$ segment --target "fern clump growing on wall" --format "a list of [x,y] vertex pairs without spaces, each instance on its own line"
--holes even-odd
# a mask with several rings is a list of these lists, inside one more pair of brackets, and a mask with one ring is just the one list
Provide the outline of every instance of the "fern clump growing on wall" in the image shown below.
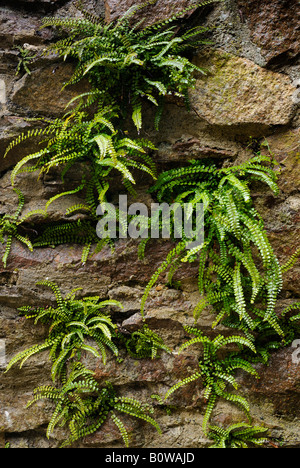
[[[66,371],[67,362],[75,356],[79,357],[83,351],[89,352],[106,362],[107,356],[106,348],[110,349],[118,357],[118,350],[113,340],[116,335],[116,327],[113,323],[106,309],[111,306],[122,308],[122,304],[116,301],[111,300],[107,301],[100,301],[100,297],[89,297],[78,300],[75,299],[75,291],[70,292],[64,300],[57,284],[46,281],[38,283],[38,285],[51,287],[56,297],[57,303],[57,308],[50,307],[34,309],[28,305],[19,309],[22,314],[29,319],[34,319],[34,323],[42,322],[49,325],[49,336],[42,345],[35,345],[31,348],[20,353],[12,359],[6,370],[8,370],[16,363],[21,361],[20,367],[33,355],[46,349],[50,349],[50,356],[53,362],[51,374],[54,381],[56,377],[61,377]],[[91,338],[97,344],[97,348],[90,346],[86,341]]]

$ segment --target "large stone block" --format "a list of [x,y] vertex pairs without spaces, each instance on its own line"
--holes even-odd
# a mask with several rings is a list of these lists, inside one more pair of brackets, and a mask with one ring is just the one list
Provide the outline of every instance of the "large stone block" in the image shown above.
[[199,54],[195,60],[196,65],[207,70],[207,74],[198,76],[196,87],[191,93],[192,103],[200,117],[206,120],[209,124],[224,127],[234,127],[252,136],[262,135],[271,126],[289,124],[295,112],[295,106],[292,98],[295,90],[287,76],[269,71],[262,68],[249,60],[218,51]]
[[[188,7],[193,3],[197,4],[197,0],[180,0],[175,2],[172,0],[158,0],[155,4],[147,6],[136,13],[135,18],[136,21],[144,20],[143,26],[152,24],[167,19],[173,15],[178,13]],[[145,3],[143,0],[120,0],[122,1],[114,0],[105,0],[106,12],[106,20],[111,21],[124,15],[131,7]]]

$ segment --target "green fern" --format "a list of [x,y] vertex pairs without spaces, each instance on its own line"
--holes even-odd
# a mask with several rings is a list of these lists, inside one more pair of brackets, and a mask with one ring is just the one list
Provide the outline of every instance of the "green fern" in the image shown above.
[[226,327],[242,331],[253,344],[256,350],[256,355],[246,349],[236,355],[251,364],[259,363],[268,364],[272,353],[292,344],[294,340],[299,337],[300,330],[300,326],[296,315],[291,314],[299,308],[299,304],[295,303],[284,309],[280,315],[276,319],[276,325],[270,321],[264,321],[264,311],[256,306],[253,310],[256,316],[254,320],[254,325],[253,330],[249,331],[247,328],[241,326],[239,319],[233,315],[227,318],[223,321],[223,325]]
[[[153,143],[123,137],[116,127],[120,128],[120,120],[126,117],[128,105],[132,107],[132,118],[139,132],[142,127],[142,109],[144,100],[152,102],[158,109],[155,121],[157,126],[162,113],[163,102],[161,97],[171,94],[185,97],[187,91],[195,82],[194,71],[203,72],[182,55],[183,51],[195,45],[196,37],[203,31],[193,29],[190,34],[186,31],[174,38],[175,26],[165,29],[165,24],[148,29],[139,29],[129,21],[137,11],[155,2],[151,0],[131,9],[119,20],[109,24],[104,24],[103,20],[85,11],[81,5],[77,5],[84,17],[79,19],[59,18],[44,18],[44,27],[55,26],[69,32],[68,36],[51,45],[48,52],[54,51],[65,59],[69,57],[77,61],[77,69],[69,84],[74,84],[87,75],[91,85],[91,90],[72,99],[67,107],[71,109],[62,119],[49,120],[44,119],[42,128],[30,130],[12,141],[6,151],[5,156],[17,145],[24,143],[28,139],[43,139],[43,149],[38,152],[27,155],[16,165],[11,174],[12,185],[15,185],[18,174],[25,171],[39,171],[40,175],[58,166],[62,166],[62,177],[77,163],[89,163],[88,176],[80,187],[54,196],[47,204],[46,211],[50,204],[61,196],[76,193],[85,187],[90,191],[90,181],[94,181],[94,188],[98,193],[98,201],[103,201],[103,190],[107,191],[107,185],[109,173],[118,172],[122,176],[125,186],[134,185],[135,181],[132,171],[138,169],[156,177],[153,161],[146,152],[155,150]],[[91,117],[91,106],[98,107]],[[94,206],[88,202],[89,208],[95,211]],[[167,23],[175,21],[177,14]]]
[[[294,303],[284,309],[281,314],[281,318],[286,317],[284,316],[290,313],[290,312],[300,310],[300,302],[295,302],[297,303]],[[299,313],[290,317],[290,321],[296,321],[300,319],[300,311]]]
[[[47,246],[54,247],[63,244],[76,244],[83,245],[81,261],[84,266],[90,257],[98,253],[108,244],[110,244],[112,249],[114,244],[112,239],[108,238],[99,240],[99,239],[96,233],[96,222],[89,220],[80,220],[73,222],[69,222],[61,224],[54,224],[46,225],[43,232],[34,240],[33,247],[43,247]],[[89,211],[89,208],[82,204],[71,207],[66,214],[70,214],[75,211]]]
[[9,215],[5,214],[0,217],[0,241],[3,245],[5,242],[5,251],[2,260],[4,266],[6,269],[9,254],[11,250],[12,244],[14,238],[26,245],[31,252],[33,251],[33,247],[31,242],[29,238],[20,234],[20,228],[23,222],[34,213],[32,212],[27,215],[21,219],[18,219],[20,215],[24,205],[25,201],[24,196],[20,190],[15,188],[14,191],[18,196],[19,201],[17,209],[14,215]]
[[31,71],[29,67],[30,65],[37,56],[37,55],[33,54],[32,51],[26,49],[16,45],[16,49],[19,51],[18,54],[19,59],[16,72],[16,76],[25,74],[31,75]]
[[56,224],[51,224],[45,228],[43,232],[36,238],[33,244],[34,247],[56,246],[57,245],[68,243],[85,245],[91,243],[95,243],[99,241],[99,239],[96,234],[96,228],[95,223],[87,220],[79,220],[75,222],[71,222],[55,225]]
[[68,33],[70,39],[63,39],[50,46],[50,50],[54,51],[64,58],[70,57],[77,60],[78,65],[75,74],[70,80],[70,84],[80,81],[83,77],[87,76],[94,90],[102,90],[98,97],[100,105],[107,105],[108,99],[113,99],[115,105],[119,106],[122,116],[126,114],[128,106],[132,108],[132,117],[138,131],[142,128],[142,107],[145,100],[149,101],[158,108],[157,117],[161,115],[162,104],[160,97],[169,94],[185,97],[188,89],[195,84],[194,71],[204,72],[193,64],[182,54],[186,51],[202,44],[201,36],[206,28],[197,27],[187,31],[175,30],[177,19],[191,10],[214,2],[209,1],[190,6],[167,20],[145,28],[140,27],[142,23],[134,23],[134,16],[141,9],[156,2],[151,0],[137,6],[133,6],[120,19],[108,24],[85,11],[80,5],[79,8],[85,19],[61,18],[44,18],[43,23],[44,27],[56,27]]
[[14,168],[11,175],[12,186],[16,184],[17,175],[34,162],[34,166],[29,169],[39,171],[39,175],[56,167],[62,166],[62,178],[76,164],[84,162],[90,164],[86,169],[86,174],[81,184],[77,188],[58,194],[50,199],[45,209],[46,212],[50,204],[62,196],[74,194],[89,187],[89,183],[94,182],[94,187],[98,192],[99,201],[101,201],[103,188],[107,183],[109,174],[114,170],[120,173],[123,178],[135,184],[134,178],[132,174],[132,167],[146,172],[155,178],[155,169],[151,158],[146,154],[146,150],[156,149],[151,142],[144,140],[134,140],[122,137],[115,130],[112,122],[117,116],[112,107],[104,107],[89,120],[89,116],[87,112],[76,110],[68,114],[62,119],[57,119],[49,124],[46,129],[36,130],[31,131],[13,141],[7,149],[6,154],[16,145],[21,143],[28,138],[36,138],[42,135],[48,136],[44,142],[48,145],[42,150],[24,157]]
[[[99,297],[87,297],[80,300],[76,300],[73,294],[69,295],[64,300],[57,284],[46,281],[42,281],[37,284],[51,288],[56,297],[57,304],[56,308],[51,307],[41,308],[23,307],[19,310],[29,319],[34,319],[35,324],[40,321],[45,324],[49,325],[49,334],[44,343],[36,345],[17,354],[8,364],[6,372],[15,364],[19,362],[21,368],[31,356],[49,348],[49,353],[50,357],[53,362],[51,373],[53,382],[57,376],[59,378],[64,374],[68,360],[77,356],[83,351],[89,352],[98,358],[102,359],[105,365],[107,354],[106,348],[112,351],[118,357],[118,350],[113,340],[116,336],[116,327],[109,316],[103,310],[110,306],[116,306],[122,308],[120,303],[112,300],[99,302]],[[96,347],[86,343],[89,339],[96,343]]]
[[[199,270],[198,281],[200,295],[205,295],[208,303],[215,309],[217,316],[214,327],[227,317],[237,313],[242,326],[252,330],[255,326],[255,305],[265,296],[267,301],[264,317],[281,336],[282,334],[275,312],[275,306],[282,287],[282,271],[265,232],[262,219],[253,207],[251,199],[251,181],[264,182],[277,193],[278,189],[276,184],[277,174],[269,167],[271,159],[259,154],[240,166],[234,166],[224,169],[219,169],[209,161],[206,165],[201,161],[191,161],[188,166],[171,170],[160,174],[156,183],[150,192],[156,194],[159,202],[178,203],[182,205],[189,202],[194,207],[199,203],[203,203],[204,213],[205,243],[185,255],[181,254],[188,246],[188,240],[182,241],[178,244],[178,251],[174,249],[160,268],[153,276],[146,289],[141,309],[143,315],[146,300],[160,273],[170,267],[171,278],[182,262],[199,260]],[[258,249],[263,267],[261,269],[260,262],[253,255],[254,248]],[[291,260],[291,266],[295,259],[296,253]]]
[[[198,39],[203,31],[203,28],[194,28],[190,31],[179,31],[175,34],[176,25],[172,24],[180,15],[175,15],[166,22],[171,26],[166,28],[165,22],[152,28],[142,28],[131,22],[137,11],[155,2],[151,0],[129,10],[121,19],[109,24],[84,10],[81,4],[77,6],[83,15],[81,19],[59,18],[44,18],[44,27],[57,27],[68,33],[68,37],[59,39],[57,43],[51,45],[47,53],[53,51],[65,59],[69,57],[77,62],[77,68],[69,84],[74,84],[87,75],[91,85],[91,90],[73,98],[67,106],[69,110],[63,118],[52,119],[32,119],[43,124],[42,128],[35,128],[19,136],[9,144],[5,156],[17,145],[24,143],[27,139],[34,139],[43,144],[42,150],[25,156],[14,168],[11,175],[11,181],[14,186],[20,173],[37,171],[40,175],[48,172],[53,168],[60,167],[63,182],[68,171],[76,164],[84,164],[84,178],[79,186],[57,194],[48,201],[44,210],[32,214],[46,214],[50,204],[63,196],[75,194],[81,191],[86,191],[86,208],[94,217],[98,204],[105,200],[106,194],[109,189],[109,178],[119,174],[123,180],[124,185],[130,192],[134,192],[135,179],[133,172],[137,170],[145,172],[155,179],[156,175],[155,166],[150,154],[156,148],[151,142],[141,139],[124,138],[124,134],[119,129],[127,114],[127,110],[131,105],[133,119],[138,130],[142,127],[143,102],[148,100],[158,108],[155,120],[157,126],[162,114],[163,98],[169,94],[186,97],[187,91],[195,82],[194,72],[202,72],[182,54],[202,42]],[[68,214],[72,214],[79,207],[75,205],[68,210]],[[87,258],[88,246],[83,252],[83,261]],[[40,246],[44,241],[43,237],[36,242]],[[64,232],[70,234],[71,228],[67,227]],[[192,8],[204,5],[211,2],[205,2]],[[51,244],[57,245],[55,238]],[[91,244],[90,238],[85,245]],[[190,10],[188,7],[182,14]]]

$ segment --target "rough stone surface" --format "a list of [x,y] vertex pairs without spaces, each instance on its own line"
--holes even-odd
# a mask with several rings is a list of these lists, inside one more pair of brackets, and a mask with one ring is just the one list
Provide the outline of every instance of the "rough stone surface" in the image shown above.
[[270,62],[278,60],[282,63],[295,58],[300,52],[299,26],[300,18],[300,5],[298,0],[264,0],[262,3],[255,0],[237,0],[243,20],[248,23],[251,33],[251,39],[262,49],[262,53],[266,58]]
[[[253,193],[255,205],[265,220],[270,240],[281,264],[299,247],[300,229],[299,159],[300,155],[299,106],[295,100],[296,80],[300,79],[297,58],[299,53],[298,6],[297,0],[281,1],[228,0],[204,10],[203,23],[215,27],[210,35],[215,45],[196,53],[195,63],[207,69],[207,76],[197,76],[196,88],[191,93],[191,113],[178,102],[170,101],[166,106],[159,134],[153,130],[153,109],[145,108],[144,137],[151,139],[159,149],[155,155],[159,170],[173,168],[192,158],[212,158],[218,165],[244,162],[253,154],[252,146],[267,140],[270,150],[278,164],[280,195],[275,198],[268,190],[257,187]],[[16,367],[4,375],[3,345],[7,363],[17,352],[45,339],[46,328],[33,325],[19,316],[17,308],[23,305],[52,305],[54,300],[51,290],[36,286],[36,281],[48,279],[57,283],[65,294],[78,285],[83,288],[79,295],[96,295],[122,301],[124,310],[111,309],[112,316],[124,334],[141,328],[140,304],[145,285],[174,245],[167,241],[153,241],[148,244],[144,262],[137,258],[137,241],[121,240],[116,243],[114,253],[108,246],[81,265],[82,246],[74,245],[37,249],[32,253],[22,244],[14,241],[7,268],[0,263],[0,448],[9,440],[13,448],[57,448],[66,434],[59,428],[48,441],[44,430],[51,417],[52,404],[41,402],[30,410],[23,409],[36,386],[51,384],[49,360],[46,353],[31,358],[21,371]],[[54,58],[42,58],[39,53],[53,37],[51,29],[39,30],[42,17],[50,11],[57,16],[80,15],[71,2],[25,0],[5,3],[0,7],[0,214],[15,212],[17,199],[9,184],[12,167],[27,153],[35,150],[35,142],[29,140],[22,146],[17,146],[3,159],[5,149],[11,140],[36,125],[26,117],[55,117],[64,113],[65,106],[79,89],[60,89],[74,71],[70,63],[62,64]],[[173,354],[162,353],[161,359],[134,361],[122,350],[119,364],[110,355],[106,366],[91,355],[83,355],[84,363],[95,370],[100,383],[111,379],[120,395],[131,396],[147,403],[152,394],[164,395],[175,382],[194,373],[201,350],[196,345],[178,356],[178,348],[188,338],[183,325],[193,325],[193,311],[200,298],[197,286],[197,263],[183,266],[174,279],[182,281],[179,289],[168,288],[165,275],[161,275],[146,304],[145,320],[164,340]],[[272,437],[288,448],[300,447],[299,426],[300,364],[292,360],[297,349],[291,346],[273,354],[269,366],[256,365],[260,380],[239,373],[240,392],[250,400],[253,422],[269,427]],[[205,406],[202,384],[198,381],[180,389],[162,406],[154,399],[155,416],[162,429],[162,436],[149,426],[128,417],[122,419],[131,435],[131,447],[207,448],[210,444],[202,429]],[[38,180],[35,173],[18,175],[17,185],[25,195],[26,204],[23,214],[41,207],[62,188],[57,174],[54,170]],[[123,447],[122,438],[110,419],[98,432],[77,443],[78,448]],[[152,24],[189,5],[188,1],[159,0],[139,13],[145,24]],[[278,313],[299,298],[300,267],[298,262],[285,276],[283,290],[276,309]],[[229,425],[244,420],[243,413],[233,405],[220,400],[214,411],[212,423]],[[39,55],[31,66],[32,75],[15,75],[19,58],[15,46],[26,44]],[[65,219],[66,208],[82,199],[59,198],[48,210],[50,221]],[[142,2],[106,0],[106,19],[113,19],[120,16],[131,6]],[[207,308],[200,317],[198,325],[210,338],[228,330],[211,330],[214,314]],[[148,179],[143,178],[139,181],[138,200],[149,206],[153,200],[147,190],[149,186]],[[83,0],[85,7],[99,15],[104,14],[104,2],[96,0]],[[69,175],[64,188],[70,189],[81,180],[81,167],[76,167]],[[121,178],[113,180],[112,201],[117,201],[118,191],[123,188]],[[28,229],[41,229],[45,219],[38,215]],[[0,243],[0,259],[5,249]]]
[[292,86],[289,78],[282,75],[265,70],[246,59],[242,59],[227,53],[217,51],[203,56],[198,56],[196,60],[197,65],[207,70],[207,75],[198,78],[195,90],[191,93],[194,106],[200,116],[211,124],[221,126],[240,126],[242,131],[246,128],[248,133],[252,126],[254,132],[256,127],[266,128],[271,125],[287,125],[291,120],[295,111],[295,107],[292,97],[296,89]]
[[[197,0],[180,0],[175,2],[171,0],[158,0],[154,5],[150,5],[142,9],[136,13],[136,18],[140,19],[144,19],[143,25],[149,25],[155,23],[155,22],[164,20],[188,7],[193,3],[197,4]],[[141,0],[137,1],[133,0],[124,0],[120,1],[116,0],[105,0],[106,16],[107,21],[111,21],[124,15],[129,9],[135,5],[141,5],[145,2]],[[187,14],[191,14],[192,11]]]
[[57,63],[35,71],[30,75],[26,75],[17,82],[14,87],[11,99],[14,106],[22,112],[30,112],[41,113],[45,115],[55,115],[64,113],[67,105],[73,97],[78,94],[78,86],[71,87],[63,93],[62,89],[62,85],[66,84],[70,79],[74,70],[71,64],[66,65]]

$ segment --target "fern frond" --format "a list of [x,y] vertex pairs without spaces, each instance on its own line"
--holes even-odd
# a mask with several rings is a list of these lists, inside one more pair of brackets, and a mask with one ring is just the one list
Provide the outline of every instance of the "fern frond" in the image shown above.
[[5,372],[8,372],[14,365],[20,361],[21,361],[20,366],[20,368],[22,368],[24,364],[29,358],[35,354],[39,353],[44,350],[49,348],[53,343],[53,342],[52,338],[49,342],[48,340],[43,343],[39,345],[35,345],[30,348],[23,351],[17,354],[8,364]]
[[230,184],[232,186],[241,194],[247,204],[251,201],[251,197],[247,182],[243,182],[234,175],[230,174],[222,179],[220,183],[219,187],[222,187],[226,182]]
[[136,98],[133,104],[133,108],[132,119],[139,133],[142,127],[142,103],[137,99]]
[[167,19],[162,21],[161,20],[146,28],[145,27],[145,31],[161,29],[180,18],[180,17],[184,16],[191,11],[208,5],[212,3],[214,3],[219,0],[207,0],[190,5],[184,9],[173,15]]
[[21,224],[25,222],[31,217],[39,215],[43,215],[41,216],[46,217],[47,215],[46,211],[43,209],[37,209],[29,212],[21,218],[18,224]]
[[152,288],[158,279],[161,274],[167,269],[175,257],[181,253],[185,248],[185,243],[181,242],[169,253],[166,259],[161,265],[157,271],[154,274],[148,284],[145,290],[141,303],[141,313],[144,318],[144,310],[147,299]]
[[201,375],[198,371],[191,376],[184,379],[178,382],[172,387],[170,388],[166,394],[164,399],[166,400],[167,399],[176,391],[183,386],[184,386],[192,382],[201,378]]
[[91,212],[92,210],[90,206],[83,204],[76,204],[67,209],[65,214],[67,215],[65,216],[70,216],[74,214],[74,213],[78,211],[82,211]]
[[50,198],[46,204],[45,209],[46,213],[50,205],[60,198],[64,196],[72,195],[77,193],[81,191],[84,187],[85,185],[85,181],[83,181],[78,187],[72,190],[61,193],[58,194]]
[[31,252],[33,252],[33,247],[31,241],[26,237],[20,235],[16,233],[14,237],[22,243],[26,245]]
[[61,225],[52,225],[48,226],[45,230],[34,242],[33,247],[42,247],[52,245],[58,245],[68,243],[73,243],[83,245],[93,242],[97,242],[100,240],[97,236],[95,227],[91,222],[78,220],[77,222],[73,222],[65,223]]
[[261,437],[262,435],[267,433],[269,429],[263,428],[265,427],[254,426],[244,423],[239,423],[229,426],[227,429],[216,426],[210,426],[208,436],[216,442],[209,448],[248,448],[249,443],[256,445],[262,445],[268,440],[264,437]]
[[193,312],[193,316],[196,324],[202,312],[208,304],[206,299],[201,299],[195,308]]
[[[281,314],[281,317],[283,317],[292,311],[296,310],[300,310],[300,302],[295,302],[297,303],[292,304],[284,309]],[[294,316],[289,319],[292,321],[297,320],[299,316],[299,314],[296,316]]]
[[8,257],[10,253],[13,239],[13,235],[9,235],[7,238],[5,250],[5,252],[2,258],[2,261],[5,269],[7,267],[7,263]]
[[30,162],[36,159],[39,159],[44,155],[48,153],[48,150],[46,149],[43,150],[38,152],[27,156],[17,163],[13,170],[12,169],[11,178],[11,183],[13,187],[15,184],[15,180],[22,167],[29,162]]
[[217,392],[218,396],[219,396],[228,401],[233,403],[242,409],[250,422],[251,422],[250,409],[249,403],[248,402],[245,398],[238,395],[231,393],[223,391],[225,390],[218,389]]
[[[279,189],[277,184],[271,176],[265,173],[265,171],[260,171],[247,168],[247,174],[251,174],[254,175],[256,180],[260,180],[270,187],[270,188],[273,192],[275,195],[279,195]],[[271,173],[274,174],[274,173],[275,172]]]
[[281,266],[281,269],[282,273],[285,273],[293,267],[297,261],[300,255],[300,249],[299,247],[296,251],[285,264]]

